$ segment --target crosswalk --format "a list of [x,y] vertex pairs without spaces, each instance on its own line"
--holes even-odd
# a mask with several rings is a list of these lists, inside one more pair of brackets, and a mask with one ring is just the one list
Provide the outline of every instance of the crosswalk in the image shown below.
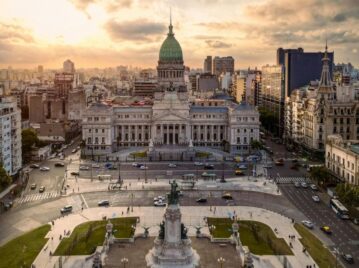
[[34,194],[26,195],[20,198],[15,201],[17,204],[21,204],[31,202],[48,199],[57,197],[58,195],[59,197],[59,193],[55,191],[50,191],[52,192],[47,192]]
[[277,184],[291,184],[297,182],[301,183],[302,182],[310,183],[310,179],[305,177],[276,177],[275,180]]

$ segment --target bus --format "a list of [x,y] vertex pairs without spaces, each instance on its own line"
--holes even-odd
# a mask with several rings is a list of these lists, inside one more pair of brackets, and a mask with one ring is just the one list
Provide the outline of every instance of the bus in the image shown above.
[[194,180],[196,176],[194,175],[196,174],[185,174],[181,177],[185,180]]
[[345,206],[337,199],[334,199],[334,198],[330,200],[330,205],[333,210],[337,215],[339,217],[344,220],[349,219],[349,213]]

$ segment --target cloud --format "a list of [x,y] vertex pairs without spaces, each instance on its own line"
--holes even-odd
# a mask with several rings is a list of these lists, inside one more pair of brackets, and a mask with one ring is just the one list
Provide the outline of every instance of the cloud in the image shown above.
[[19,25],[15,24],[10,24],[0,23],[0,40],[6,40],[12,42],[24,42],[29,43],[34,42],[34,39],[31,32],[27,29]]
[[115,12],[122,8],[128,8],[132,6],[133,2],[133,0],[69,0],[76,8],[80,10],[85,12],[87,14],[86,10],[90,4],[98,4],[104,7],[108,13]]
[[228,48],[232,46],[231,44],[216,40],[207,40],[205,41],[208,46],[212,48]]
[[110,20],[106,23],[105,28],[108,33],[112,39],[117,40],[123,40],[142,41],[144,42],[157,40],[157,38],[165,33],[166,27],[161,23],[152,22],[144,19],[140,19],[138,20],[121,22],[114,20]]

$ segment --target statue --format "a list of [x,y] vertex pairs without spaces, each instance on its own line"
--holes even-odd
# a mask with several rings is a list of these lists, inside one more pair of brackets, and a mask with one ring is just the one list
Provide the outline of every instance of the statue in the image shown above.
[[154,148],[153,149],[154,146],[153,141],[154,140],[150,139],[149,144],[149,152],[152,152]]
[[170,181],[171,189],[170,195],[169,193],[168,195],[168,203],[169,205],[173,205],[178,204],[179,195],[178,193],[179,191],[177,190],[178,186],[178,185],[175,180],[171,183]]
[[159,226],[160,226],[160,229],[158,237],[159,239],[163,240],[165,236],[165,225],[164,221],[162,221]]
[[143,226],[144,230],[144,237],[147,238],[149,234],[149,229],[150,227]]
[[183,225],[185,224],[181,223],[181,239],[187,239],[188,238],[187,235],[188,229]]

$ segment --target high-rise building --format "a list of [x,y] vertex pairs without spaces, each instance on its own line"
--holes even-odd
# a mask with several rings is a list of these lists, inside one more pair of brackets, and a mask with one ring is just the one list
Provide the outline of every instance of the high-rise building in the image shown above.
[[17,105],[17,101],[11,97],[0,97],[0,137],[1,135],[0,144],[0,161],[6,171],[9,175],[14,175],[21,169],[22,165],[21,126],[21,112]]
[[205,60],[204,61],[204,67],[203,72],[206,73],[212,74],[212,56],[207,56]]
[[43,73],[44,69],[42,65],[38,65],[38,73],[41,74]]
[[213,60],[213,74],[217,75],[218,76],[222,74],[223,73],[229,72],[231,74],[235,73],[234,72],[234,58],[231,56],[224,57],[220,57],[216,56]]
[[70,60],[69,59],[67,60],[63,63],[63,72],[66,73],[75,73],[75,67],[74,63]]
[[284,124],[284,103],[285,99],[284,76],[284,67],[281,65],[275,65],[271,66],[267,65],[262,67],[262,76],[261,99],[261,106],[272,113],[278,120],[277,128],[278,130],[278,134],[281,138],[283,132]]
[[[285,73],[285,93],[286,97],[290,96],[291,92],[294,90],[307,85],[312,81],[319,80],[321,76],[323,52],[304,52],[303,48],[293,49],[288,49],[278,48],[277,53],[277,65],[283,65]],[[331,75],[333,70],[333,65],[334,53],[332,52],[328,54],[331,64],[329,65],[330,70]]]

